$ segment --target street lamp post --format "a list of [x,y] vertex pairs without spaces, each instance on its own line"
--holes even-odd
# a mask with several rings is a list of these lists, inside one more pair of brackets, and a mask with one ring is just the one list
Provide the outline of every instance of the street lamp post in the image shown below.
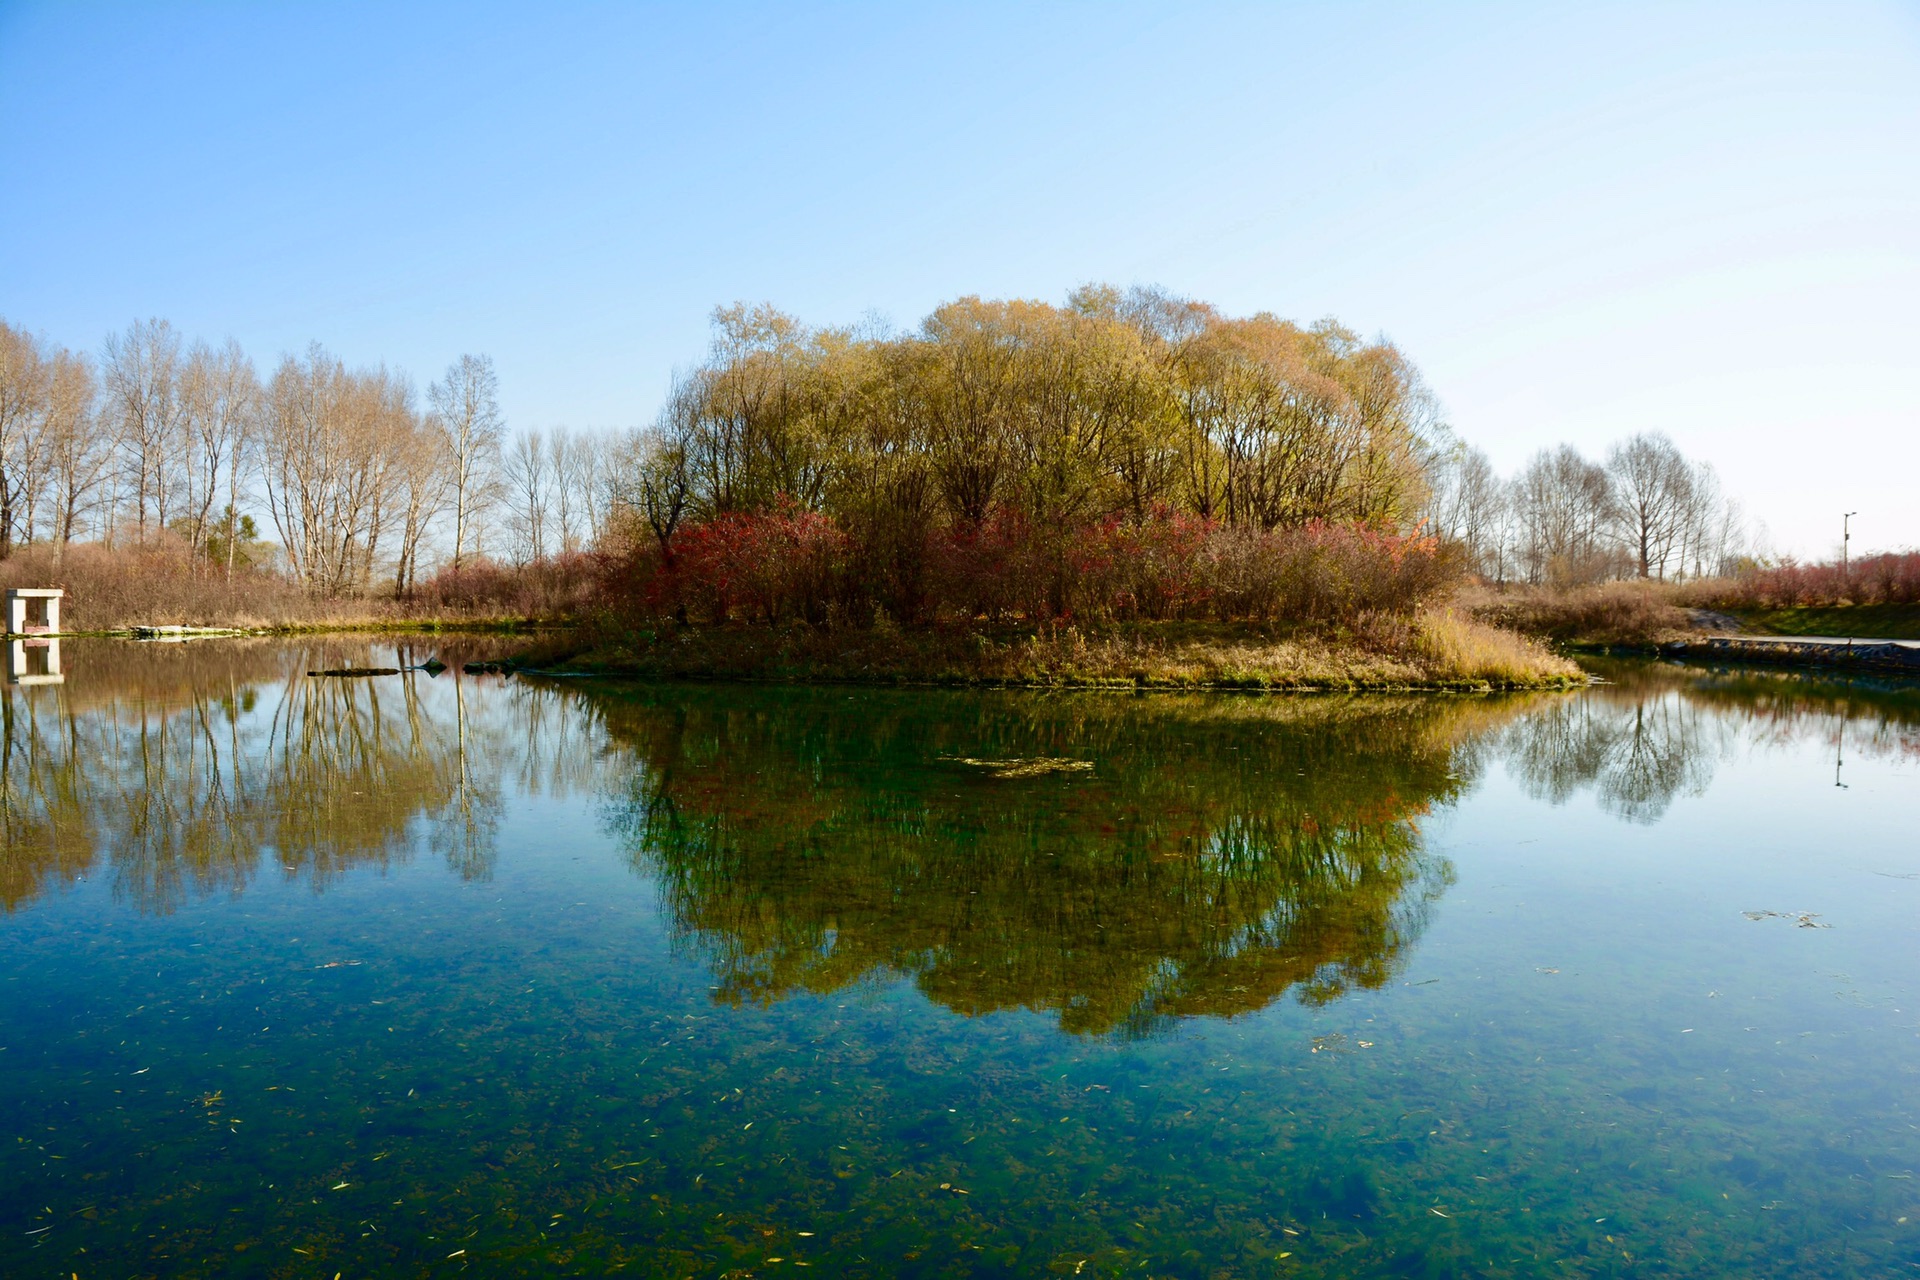
[[1844,582],[1848,579],[1849,567],[1850,517],[1857,512],[1844,513],[1843,520],[1842,576]]

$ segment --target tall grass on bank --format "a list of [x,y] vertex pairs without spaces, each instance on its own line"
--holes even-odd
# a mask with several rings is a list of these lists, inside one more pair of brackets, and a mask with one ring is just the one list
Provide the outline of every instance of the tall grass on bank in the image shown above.
[[1453,678],[1503,687],[1537,683],[1543,675],[1576,678],[1579,671],[1574,664],[1552,654],[1537,640],[1480,621],[1454,607],[1424,611],[1415,620],[1415,650],[1437,670],[1451,673]]

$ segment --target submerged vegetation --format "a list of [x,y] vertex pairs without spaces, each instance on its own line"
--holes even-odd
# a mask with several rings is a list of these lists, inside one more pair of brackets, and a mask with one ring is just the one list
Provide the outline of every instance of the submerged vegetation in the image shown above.
[[[1598,1274],[1885,1274],[1909,1257],[1908,983],[1857,958],[1898,949],[1910,918],[1899,769],[1920,754],[1912,687],[1601,662],[1609,682],[1571,697],[1256,697],[662,685],[470,677],[451,669],[349,681],[305,679],[306,669],[413,666],[422,656],[331,638],[167,646],[69,641],[67,683],[0,692],[6,959],[34,979],[5,984],[7,1099],[21,1141],[1,1150],[0,1271],[168,1273],[187,1255],[213,1270],[379,1275],[468,1262],[478,1271],[763,1274],[801,1262],[845,1274],[1465,1276],[1510,1257]],[[1847,806],[1847,868],[1797,835],[1832,830],[1795,798],[1802,781]],[[1720,773],[1734,775],[1680,822],[1657,820]],[[1724,819],[1729,838],[1700,841],[1702,815]]]

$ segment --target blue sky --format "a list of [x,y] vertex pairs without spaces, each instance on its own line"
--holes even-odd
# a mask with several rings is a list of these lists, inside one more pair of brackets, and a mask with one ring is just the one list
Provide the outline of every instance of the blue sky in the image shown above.
[[0,317],[88,349],[136,317],[163,315],[190,334],[239,338],[264,366],[317,338],[353,363],[388,362],[426,384],[462,351],[493,355],[512,423],[612,427],[651,419],[674,370],[700,355],[714,304],[763,298],[816,323],[879,315],[909,327],[938,302],[964,293],[1056,299],[1086,280],[1161,284],[1235,311],[1330,316],[1397,341],[1428,374],[1457,429],[1509,470],[1542,445],[1568,439],[1593,453],[1633,430],[1660,428],[1717,466],[1786,552],[1829,553],[1843,510],[1858,509],[1855,548],[1920,543],[1920,3],[1570,5],[474,5],[8,4],[0,0]]

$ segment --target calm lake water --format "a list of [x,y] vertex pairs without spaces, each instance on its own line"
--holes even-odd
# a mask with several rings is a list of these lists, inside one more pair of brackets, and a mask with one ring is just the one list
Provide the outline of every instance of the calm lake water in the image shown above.
[[1615,664],[1591,691],[1509,698],[1252,697],[662,686],[422,675],[310,680],[306,670],[422,659],[359,643],[68,643],[62,683],[5,687],[0,738],[0,1275],[23,1277],[512,1274],[991,1276],[1894,1276],[1920,1265],[1920,689]]

